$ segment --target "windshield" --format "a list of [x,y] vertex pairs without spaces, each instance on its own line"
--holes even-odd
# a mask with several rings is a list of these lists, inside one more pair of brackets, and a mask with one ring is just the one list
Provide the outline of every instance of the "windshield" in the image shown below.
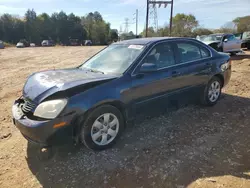
[[202,38],[201,37],[201,41],[220,41],[222,37],[222,35],[218,35],[214,34],[213,35],[209,35]]
[[88,60],[79,68],[84,69],[89,69],[93,71],[102,72],[105,74],[111,73],[120,74],[124,73],[126,70],[134,61],[141,53],[143,51],[144,47],[143,45],[129,45],[113,44],[103,50]]
[[242,38],[243,39],[250,38],[250,31],[246,32],[244,32]]

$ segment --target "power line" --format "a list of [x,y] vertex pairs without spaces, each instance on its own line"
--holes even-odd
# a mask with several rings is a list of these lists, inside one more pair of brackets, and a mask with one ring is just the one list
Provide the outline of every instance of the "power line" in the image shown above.
[[172,25],[173,9],[173,0],[169,1],[163,1],[151,0],[147,0],[147,4],[146,19],[146,37],[148,36],[148,32],[149,18],[149,13],[150,15],[150,20],[154,19],[153,20],[153,27],[156,32],[158,28],[157,11],[156,6],[157,4],[160,9],[161,5],[164,5],[164,8],[166,8],[168,4],[171,4],[170,22],[170,35],[171,37],[172,29]]
[[158,22],[157,13],[157,9],[155,5],[156,5],[155,2],[156,4],[156,0],[152,0],[150,1],[149,10],[149,24],[156,32],[158,29]]
[[[123,24],[125,25],[124,32],[124,33],[128,33],[129,31],[129,26],[136,23],[136,21],[134,22],[129,22],[129,19],[127,18],[125,18],[125,22]],[[134,18],[135,20],[136,18],[137,17]],[[137,18],[137,19],[138,19],[139,18]]]
[[125,26],[124,33],[128,33],[129,27],[129,19],[127,18],[125,18],[125,24],[124,22]]

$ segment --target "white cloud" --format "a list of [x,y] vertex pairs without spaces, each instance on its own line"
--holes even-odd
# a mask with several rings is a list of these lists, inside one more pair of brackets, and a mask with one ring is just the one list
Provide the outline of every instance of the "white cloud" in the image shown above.
[[20,8],[8,6],[0,5],[0,11],[1,13],[5,13],[14,14],[26,11],[26,8],[24,8],[18,7]]
[[0,0],[0,3],[4,4],[5,3],[14,3],[22,1],[23,0]]
[[132,5],[141,6],[145,5],[146,7],[146,1],[144,0],[119,0],[121,1],[117,4],[122,5]]
[[[34,0],[0,0],[0,4],[5,4],[20,3],[25,3],[30,2],[34,3]],[[56,0],[35,0],[36,4],[38,1],[39,3],[42,2],[47,2],[58,1]]]

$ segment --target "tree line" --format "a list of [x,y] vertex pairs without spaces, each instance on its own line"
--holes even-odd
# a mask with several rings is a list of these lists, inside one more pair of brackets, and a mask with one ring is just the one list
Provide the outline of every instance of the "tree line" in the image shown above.
[[79,41],[90,40],[95,44],[106,44],[118,39],[118,31],[114,29],[111,29],[110,24],[104,20],[102,16],[99,12],[89,13],[85,16],[81,17],[77,16],[72,13],[67,15],[66,13],[62,11],[58,13],[53,13],[51,16],[46,13],[44,13],[37,15],[35,11],[29,9],[25,14],[24,18],[22,18],[8,14],[3,14],[0,18],[0,40],[6,42],[15,44],[21,39],[25,39],[29,42],[40,44],[42,40],[53,40],[58,43],[67,44],[70,39],[78,39]]
[[[28,9],[23,18],[7,14],[0,15],[0,40],[10,43],[15,44],[21,39],[25,39],[29,42],[40,44],[42,40],[46,40],[50,39],[60,44],[67,44],[70,39],[78,39],[79,41],[90,40],[95,44],[104,45],[109,43],[118,39],[118,31],[115,29],[111,29],[110,23],[106,22],[98,11],[89,13],[85,16],[81,17],[77,16],[72,13],[67,15],[65,12],[54,13],[50,15],[43,13],[37,16],[36,11]],[[187,37],[195,37],[198,35],[206,35],[214,33],[232,33],[250,31],[250,16],[236,18],[229,23],[218,29],[213,30],[200,27],[198,21],[194,15],[190,14],[176,14],[173,18],[172,36]],[[151,26],[148,30],[148,37],[161,36],[169,36],[169,26],[160,27],[156,32]],[[121,39],[129,39],[137,37],[131,31],[128,33],[122,33],[120,36]],[[145,29],[140,35],[145,37]]]
[[[181,37],[195,37],[198,35],[208,35],[214,33],[235,33],[239,32],[239,33],[247,31],[250,31],[250,16],[240,17],[236,18],[230,22],[221,27],[222,28],[212,30],[207,28],[204,28],[199,26],[199,22],[194,15],[190,14],[186,15],[187,14],[177,14],[177,15],[173,17],[172,34],[172,36]],[[165,27],[161,27],[156,31],[151,27],[148,28],[148,35],[149,37],[162,36],[168,36],[170,35],[169,30],[169,26],[163,26]],[[145,30],[140,34],[145,37]]]

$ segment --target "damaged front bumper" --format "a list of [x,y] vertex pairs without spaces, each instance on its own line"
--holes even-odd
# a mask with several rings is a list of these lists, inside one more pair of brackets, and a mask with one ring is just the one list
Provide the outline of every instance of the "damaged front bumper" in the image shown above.
[[[46,147],[54,145],[59,145],[70,142],[70,140],[73,141],[73,130],[72,121],[74,117],[75,114],[73,113],[63,116],[50,120],[46,120],[40,121],[28,118],[22,111],[21,107],[18,100],[14,103],[14,104],[12,108],[13,120],[14,125],[15,125],[26,139],[42,146],[42,147]],[[59,127],[54,125],[58,125],[63,124],[64,125]]]

